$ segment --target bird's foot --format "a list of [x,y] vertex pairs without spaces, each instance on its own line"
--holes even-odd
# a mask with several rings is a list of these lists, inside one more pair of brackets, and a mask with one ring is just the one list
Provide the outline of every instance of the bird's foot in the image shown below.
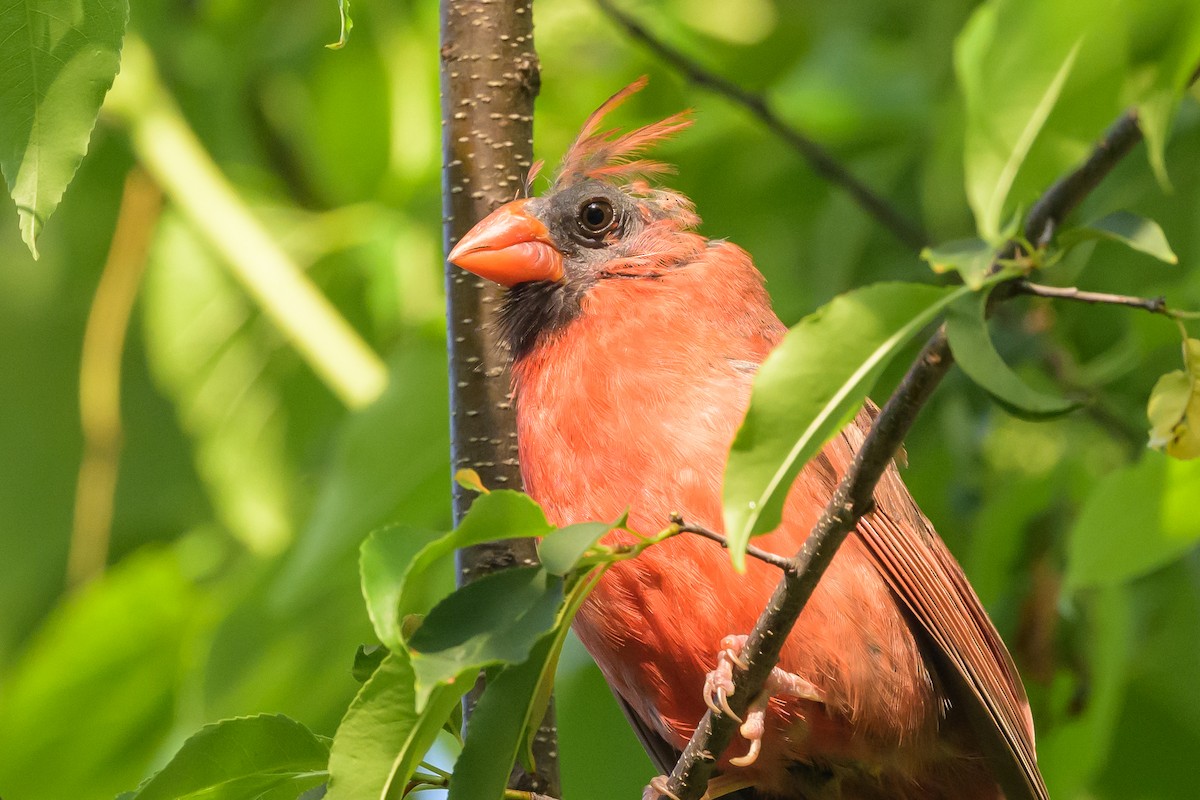
[[[753,786],[755,782],[753,778],[749,778],[744,775],[721,775],[711,779],[701,800],[716,800],[744,788]],[[664,797],[670,800],[678,800],[678,796],[668,789],[668,777],[663,775],[658,775],[650,781],[649,785],[645,787],[643,794],[643,800],[659,800]]]
[[704,695],[705,703],[714,714],[725,714],[741,723],[742,719],[732,711],[728,703],[728,698],[734,692],[733,671],[734,664],[744,671],[748,666],[739,656],[748,638],[744,635],[737,636],[731,635],[723,638],[720,644],[721,648],[717,655],[717,667],[708,673],[705,680]]
[[749,706],[744,720],[729,707],[728,698],[734,693],[733,670],[734,665],[746,670],[747,665],[740,655],[749,637],[741,635],[725,637],[722,641],[716,668],[706,676],[704,695],[706,704],[715,713],[728,715],[740,723],[739,734],[750,742],[746,755],[730,759],[732,766],[744,767],[753,764],[758,758],[766,728],[765,719],[770,697],[784,695],[824,703],[824,697],[816,686],[800,676],[777,667],[773,668],[761,692]]

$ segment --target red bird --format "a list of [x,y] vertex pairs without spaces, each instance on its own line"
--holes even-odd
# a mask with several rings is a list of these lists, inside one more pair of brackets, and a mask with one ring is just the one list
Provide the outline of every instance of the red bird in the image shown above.
[[[511,349],[521,467],[526,488],[556,525],[616,518],[628,508],[631,528],[656,533],[677,510],[687,521],[722,530],[722,475],[729,448],[747,407],[755,371],[785,333],[748,253],[730,243],[699,236],[693,204],[679,193],[647,183],[666,167],[641,157],[648,147],[689,125],[685,113],[627,133],[598,130],[603,117],[644,84],[644,78],[611,97],[588,119],[547,195],[507,203],[478,224],[451,250],[449,261],[508,288],[498,322]],[[746,751],[726,753],[708,792],[712,798],[752,786],[750,797],[961,800],[1048,797],[1036,764],[1032,721],[1022,684],[1006,649],[957,563],[919,510],[892,466],[875,489],[876,506],[841,547],[785,644],[769,697],[742,727]],[[708,706],[719,704],[736,654],[780,577],[775,569],[755,561],[739,576],[724,550],[700,538],[679,535],[610,570],[581,610],[574,629],[647,736],[682,750]],[[755,542],[767,550],[791,556],[806,537],[861,444],[871,412],[865,411],[802,470],[790,491],[780,528]]]

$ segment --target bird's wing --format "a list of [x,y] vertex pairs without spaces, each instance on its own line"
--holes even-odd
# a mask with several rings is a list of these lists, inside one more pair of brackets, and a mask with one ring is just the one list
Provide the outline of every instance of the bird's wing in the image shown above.
[[[1037,766],[1031,713],[1020,677],[1004,644],[958,563],[917,507],[892,464],[875,489],[876,510],[859,520],[858,533],[891,587],[919,625],[939,656],[939,675],[971,723],[984,753],[988,754],[1008,800],[1048,800],[1047,790]],[[851,453],[858,449],[873,412],[872,406],[842,436]]]

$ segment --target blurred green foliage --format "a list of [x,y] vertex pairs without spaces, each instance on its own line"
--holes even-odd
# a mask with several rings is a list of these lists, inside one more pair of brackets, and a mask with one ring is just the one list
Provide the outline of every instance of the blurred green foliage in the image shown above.
[[[370,531],[391,520],[442,531],[449,528],[449,470],[442,306],[437,14],[435,3],[355,2],[355,32],[343,51],[327,50],[340,25],[334,2],[150,0],[133,5],[131,28],[149,44],[164,82],[210,155],[273,237],[389,366],[390,387],[374,405],[348,412],[248,297],[188,217],[170,204],[158,219],[122,365],[122,442],[107,571],[85,587],[68,588],[65,577],[83,442],[78,407],[81,338],[116,222],[124,178],[137,160],[123,122],[103,112],[88,153],[56,213],[40,233],[37,263],[21,241],[14,202],[0,201],[0,791],[9,800],[109,799],[160,768],[192,733],[221,718],[280,712],[330,736],[359,687],[351,674],[357,645],[375,641],[359,590],[357,547]],[[1037,716],[1042,765],[1054,797],[1189,798],[1200,735],[1200,590],[1195,469],[1143,458],[1145,399],[1158,376],[1179,366],[1179,333],[1169,321],[1123,309],[1018,301],[1001,308],[991,329],[999,350],[1028,383],[1088,399],[1086,411],[1040,424],[1012,418],[958,372],[951,375],[909,438],[906,478],[919,502],[960,558],[1023,669]],[[795,0],[718,0],[661,0],[635,9],[660,36],[722,74],[770,97],[778,109],[919,222],[936,242],[973,236],[981,166],[964,159],[990,120],[1037,104],[1083,27],[1103,28],[1081,46],[1057,104],[1001,206],[1010,214],[1079,158],[1121,106],[1142,101],[1171,189],[1140,148],[1086,201],[1079,221],[1125,208],[1158,221],[1181,263],[1172,268],[1110,241],[1061,267],[1056,279],[1103,291],[1166,296],[1174,308],[1200,308],[1200,105],[1154,94],[1192,69],[1197,15],[1190,2],[1115,2],[1074,24],[1062,3],[874,0],[856,4]],[[621,114],[629,125],[695,106],[697,125],[662,151],[680,170],[671,183],[697,201],[707,235],[730,238],[752,252],[786,323],[849,288],[884,279],[925,280],[928,268],[737,107],[692,88],[631,43],[585,0],[537,0],[535,11],[544,82],[535,120],[538,154],[553,163],[598,101],[645,72],[654,80]],[[636,795],[652,773],[591,662],[571,644],[560,667],[559,697],[565,794],[574,800]],[[902,357],[883,380],[894,384]]]

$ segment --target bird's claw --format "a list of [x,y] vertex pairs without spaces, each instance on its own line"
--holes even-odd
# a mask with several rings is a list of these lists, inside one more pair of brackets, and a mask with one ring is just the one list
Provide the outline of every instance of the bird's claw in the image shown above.
[[753,764],[759,757],[766,728],[765,717],[770,698],[777,695],[785,695],[824,704],[824,697],[816,686],[800,676],[777,667],[773,668],[760,695],[749,706],[744,720],[730,709],[728,697],[734,693],[733,670],[734,665],[745,671],[749,664],[740,656],[748,637],[740,635],[722,638],[716,668],[706,676],[704,695],[706,705],[716,714],[724,714],[739,722],[739,734],[750,742],[746,755],[730,759],[732,766],[744,767]]
[[741,723],[743,719],[731,709],[727,698],[734,693],[733,670],[734,665],[745,671],[747,664],[740,656],[740,652],[748,637],[744,636],[728,636],[721,640],[721,648],[718,654],[716,668],[707,674],[703,694],[706,705],[715,714],[724,714]]

